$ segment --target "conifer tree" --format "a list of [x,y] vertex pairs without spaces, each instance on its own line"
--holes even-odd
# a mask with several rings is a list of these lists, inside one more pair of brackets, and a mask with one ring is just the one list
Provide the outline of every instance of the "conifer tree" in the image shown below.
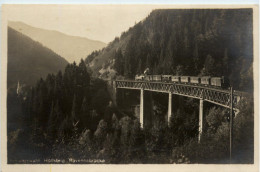
[[63,120],[62,118],[62,114],[59,106],[59,102],[57,101],[54,105],[54,103],[52,100],[51,111],[49,116],[48,125],[48,129],[47,129],[49,136],[51,139],[55,139],[57,137],[57,133],[59,125],[59,121]]
[[77,98],[75,94],[74,95],[72,104],[71,115],[72,116],[70,116],[73,122],[77,121],[78,120],[77,111]]
[[80,124],[81,128],[85,128],[90,129],[91,125],[92,121],[93,122],[90,116],[90,105],[86,97],[84,97],[82,103],[80,113]]

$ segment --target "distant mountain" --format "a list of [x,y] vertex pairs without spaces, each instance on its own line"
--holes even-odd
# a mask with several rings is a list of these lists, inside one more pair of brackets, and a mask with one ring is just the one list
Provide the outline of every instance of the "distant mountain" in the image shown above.
[[78,63],[82,57],[82,59],[83,59],[93,51],[98,50],[106,46],[106,44],[100,41],[91,40],[86,38],[74,36],[70,36],[57,31],[41,29],[39,28],[33,27],[24,23],[20,22],[16,22],[9,21],[8,26],[20,32],[36,41],[40,42],[40,43],[49,48],[58,54],[66,59],[70,63],[74,61]]
[[35,85],[36,81],[40,79],[40,77],[44,78],[50,73],[56,73],[60,70],[63,71],[68,63],[65,59],[55,53],[51,50],[45,47],[39,43],[9,27],[8,28],[8,53],[7,82],[8,88],[15,87],[18,81],[22,84],[31,85]]
[[248,90],[252,89],[253,67],[253,50],[252,9],[164,9],[152,11],[145,19],[138,23],[113,41],[108,46],[102,50],[94,52],[87,57],[86,61],[90,66],[96,75],[103,78],[108,78],[116,76],[120,76],[133,79],[135,75],[143,73],[146,68],[149,68],[151,73],[156,74],[188,75],[193,76],[203,75],[210,76],[224,76],[229,79],[232,85],[237,89],[241,89]]

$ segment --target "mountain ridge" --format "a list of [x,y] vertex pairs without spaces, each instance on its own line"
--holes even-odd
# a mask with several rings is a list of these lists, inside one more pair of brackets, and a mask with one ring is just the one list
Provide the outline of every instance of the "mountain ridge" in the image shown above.
[[8,88],[15,87],[18,81],[22,84],[33,86],[40,78],[45,78],[48,74],[53,73],[57,73],[59,70],[64,71],[65,67],[68,63],[65,59],[48,48],[43,46],[42,44],[33,40],[29,37],[9,27],[8,28],[8,49],[7,78],[7,82]]
[[18,21],[8,21],[8,26],[16,30],[16,31],[20,32],[38,42],[49,48],[61,56],[65,58],[68,62],[72,63],[73,62],[79,62],[81,58],[82,59],[86,57],[87,55],[93,51],[103,48],[106,44],[102,42],[97,40],[93,40],[86,38],[78,36],[73,36],[54,30],[43,29],[36,27],[31,26],[25,23]]
[[88,56],[86,60],[94,72],[96,76],[103,78],[124,77],[129,79],[133,79],[135,75],[143,73],[146,68],[149,68],[152,74],[190,75],[191,76],[225,76],[236,89],[251,90],[253,81],[253,50],[252,9],[165,9],[159,9],[153,11],[143,20],[123,33],[103,49]]

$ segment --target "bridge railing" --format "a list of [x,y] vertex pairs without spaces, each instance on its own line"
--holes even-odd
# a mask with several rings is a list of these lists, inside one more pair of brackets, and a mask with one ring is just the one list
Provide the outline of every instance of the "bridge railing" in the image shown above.
[[[135,89],[144,89],[144,90],[160,92],[170,93],[174,94],[193,98],[202,99],[206,101],[226,107],[230,107],[230,94],[231,94],[230,90],[226,89],[203,86],[199,85],[175,83],[163,82],[153,82],[145,81],[125,80],[116,80],[115,83],[116,88]],[[236,107],[238,103],[246,94],[242,92],[236,91],[234,91],[233,96],[233,101],[234,107]]]

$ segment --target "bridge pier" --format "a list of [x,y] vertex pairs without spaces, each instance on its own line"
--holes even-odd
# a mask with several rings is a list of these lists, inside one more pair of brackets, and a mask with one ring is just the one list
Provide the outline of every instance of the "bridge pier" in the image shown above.
[[141,128],[143,128],[144,120],[144,91],[142,88],[140,91],[140,114],[139,121],[140,119]]
[[200,99],[199,114],[199,130],[198,141],[200,144],[201,137],[203,130],[203,99]]
[[172,114],[172,94],[173,93],[169,92],[169,96],[168,100],[169,98],[168,103],[168,125],[170,125],[170,121]]
[[112,100],[113,104],[117,106],[117,99],[116,101],[117,94],[117,90],[116,81],[114,80],[111,80],[107,81],[107,90]]
[[[176,95],[189,97],[193,98],[200,99],[199,116],[199,130],[198,141],[200,142],[203,129],[203,102],[206,101],[226,108],[230,108],[230,90],[224,90],[221,88],[204,87],[186,84],[181,84],[162,82],[151,82],[143,81],[119,80],[115,80],[114,86],[115,88],[115,93],[117,97],[120,89],[116,90],[118,88],[124,89],[128,89],[141,90],[140,97],[140,118],[141,129],[145,126],[146,128],[147,120],[145,119],[153,118],[153,113],[146,113],[144,117],[144,89],[148,91],[168,93],[172,92]],[[243,92],[235,91],[232,96],[234,100],[234,107],[232,108],[236,109],[239,101],[245,98],[252,98],[252,95]],[[168,116],[165,115],[165,121],[170,119],[171,115],[172,107],[169,105],[168,108]],[[145,102],[146,106],[149,107],[149,99],[147,98]],[[169,94],[169,104],[172,104],[172,100]],[[118,98],[117,105],[122,104]]]
[[116,82],[114,81],[112,81],[112,86],[113,90],[112,94],[111,98],[112,96],[112,100],[117,107],[117,100],[116,95],[117,97],[117,91]]

